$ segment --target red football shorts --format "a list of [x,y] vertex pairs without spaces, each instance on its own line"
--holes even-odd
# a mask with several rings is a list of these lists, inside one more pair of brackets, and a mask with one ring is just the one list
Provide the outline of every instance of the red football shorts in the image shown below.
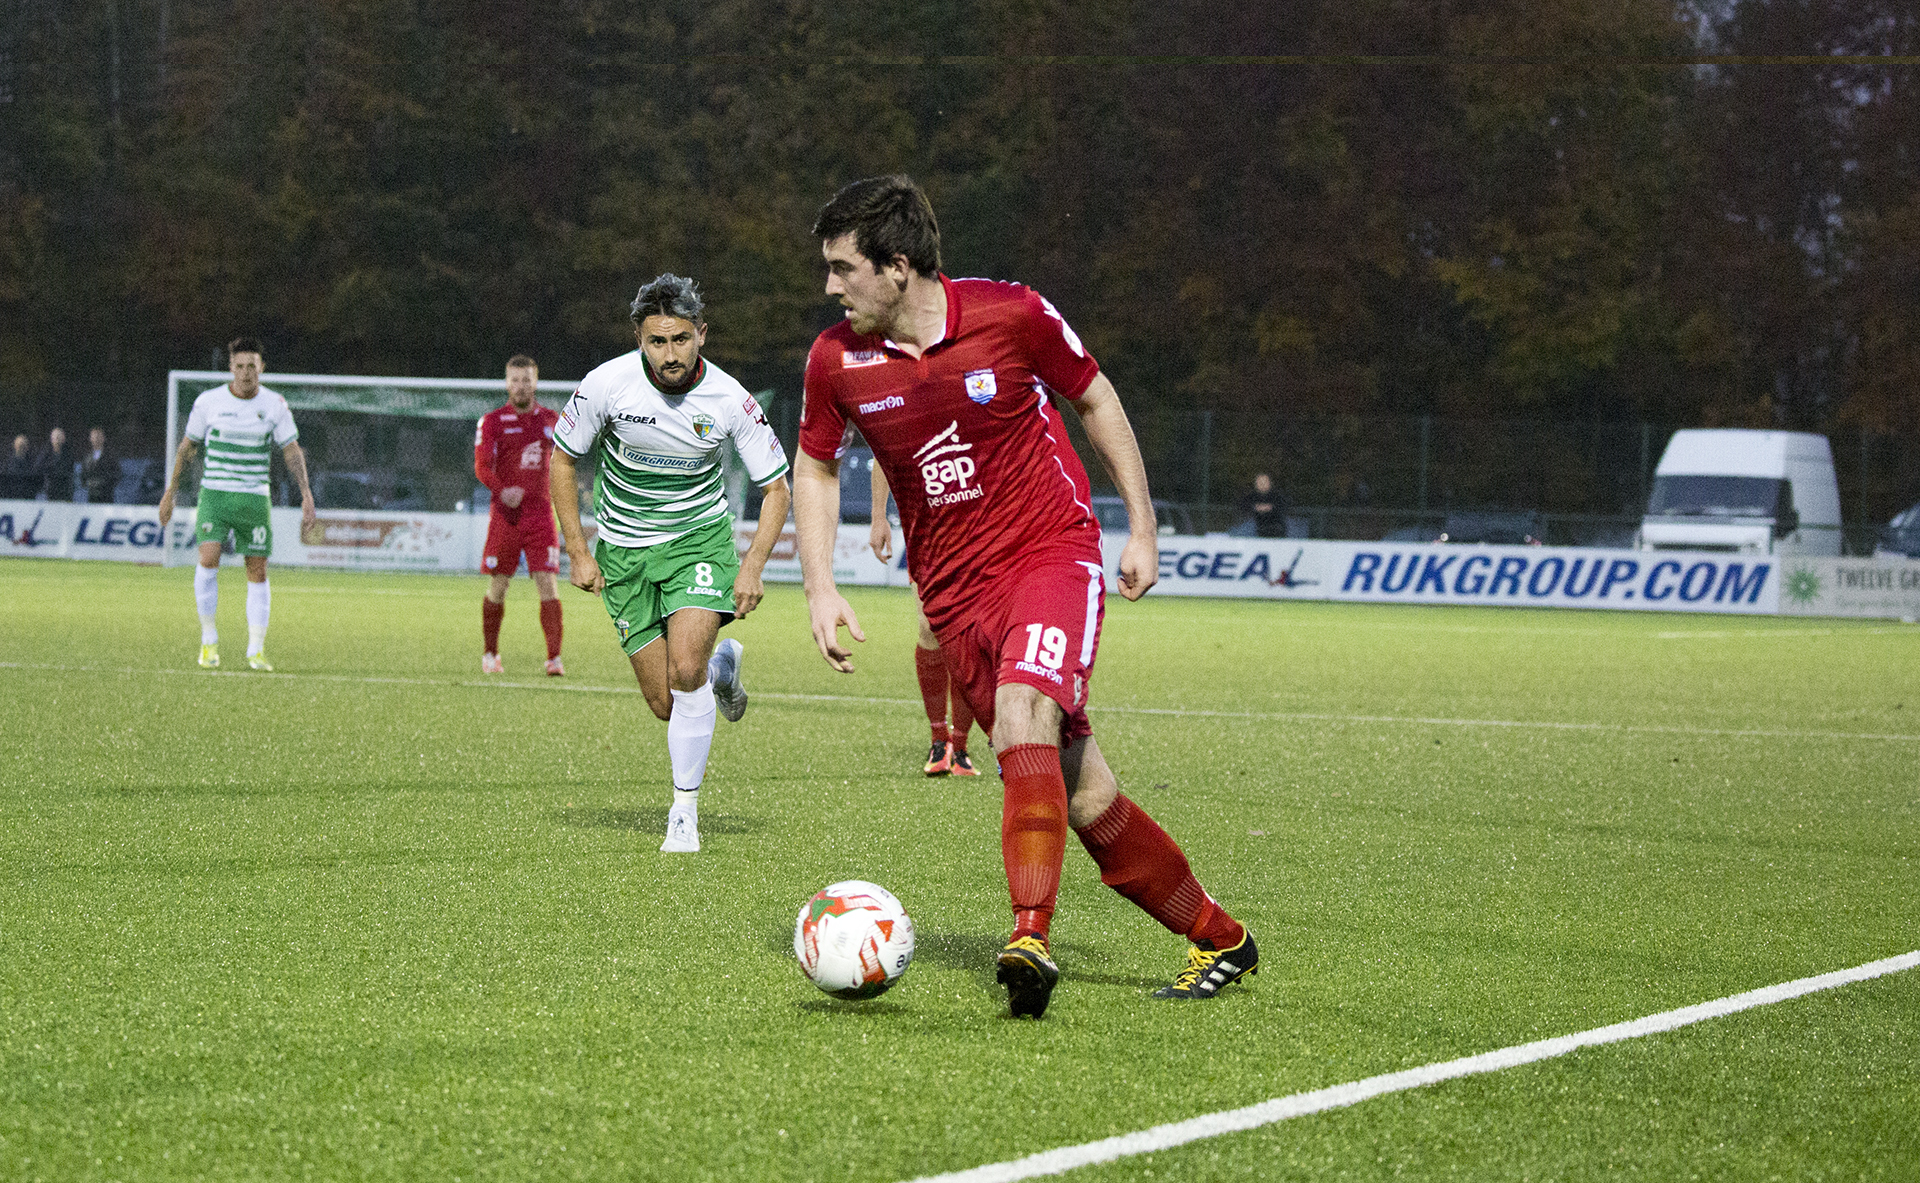
[[938,636],[953,681],[990,737],[992,733],[996,688],[1005,682],[1033,685],[1065,711],[1061,732],[1062,746],[1092,733],[1086,710],[1088,686],[1104,614],[1104,578],[1099,564],[1051,559],[979,597]]
[[516,572],[523,551],[529,572],[557,572],[559,564],[558,538],[552,511],[544,506],[537,507],[523,506],[523,511],[510,520],[497,510],[491,513],[481,567],[485,573],[511,575]]

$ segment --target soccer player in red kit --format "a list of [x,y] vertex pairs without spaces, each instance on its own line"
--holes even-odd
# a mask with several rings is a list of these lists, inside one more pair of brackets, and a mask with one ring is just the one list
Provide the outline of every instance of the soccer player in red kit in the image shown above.
[[1022,285],[941,275],[938,228],[929,202],[910,178],[895,176],[854,181],[824,206],[814,226],[828,269],[826,290],[846,307],[846,319],[821,334],[809,353],[795,484],[795,516],[811,629],[823,657],[842,673],[854,668],[837,630],[864,641],[856,615],[833,583],[831,559],[840,511],[836,452],[846,422],[856,423],[885,473],[899,509],[911,574],[948,666],[994,743],[1004,783],[1002,850],[1014,916],[1013,932],[996,963],[1014,1017],[1043,1015],[1059,975],[1047,944],[1069,827],[1088,850],[1106,883],[1191,944],[1186,967],[1156,997],[1203,1000],[1258,969],[1253,937],[1200,886],[1180,846],[1120,790],[1092,735],[1085,704],[1104,607],[1105,575],[1087,474],[1047,399],[1049,390],[1071,404],[1128,508],[1130,533],[1116,570],[1122,594],[1136,600],[1157,581],[1158,543],[1143,461],[1115,389],[1053,306]]
[[482,604],[483,673],[503,673],[498,643],[506,593],[523,553],[540,598],[540,619],[546,643],[546,675],[561,676],[562,614],[557,584],[559,549],[549,491],[549,468],[558,413],[535,402],[539,370],[533,358],[517,354],[506,362],[505,379],[508,401],[477,421],[474,462],[475,477],[492,492],[488,531],[482,563],[491,580]]

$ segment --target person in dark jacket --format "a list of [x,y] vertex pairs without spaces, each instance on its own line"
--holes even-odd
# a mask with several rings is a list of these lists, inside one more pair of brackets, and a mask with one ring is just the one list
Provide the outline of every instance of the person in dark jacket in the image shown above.
[[1241,509],[1253,522],[1255,535],[1264,538],[1283,538],[1287,536],[1287,505],[1284,495],[1277,490],[1269,473],[1262,472],[1255,475],[1251,491],[1241,499]]
[[42,482],[41,490],[50,501],[72,501],[75,485],[75,459],[65,448],[67,438],[64,430],[56,425],[50,432],[48,445],[40,453],[36,461]]
[[11,453],[0,466],[0,498],[21,499],[32,499],[38,495],[42,482],[41,474],[36,469],[30,450],[30,438],[23,432],[14,438]]
[[80,457],[80,481],[89,504],[111,503],[119,476],[118,459],[107,448],[106,434],[103,428],[96,426],[90,429],[88,450]]

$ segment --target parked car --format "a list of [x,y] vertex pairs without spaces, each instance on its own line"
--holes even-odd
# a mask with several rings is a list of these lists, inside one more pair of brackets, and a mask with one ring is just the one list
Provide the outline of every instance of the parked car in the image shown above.
[[1880,535],[1875,551],[1875,557],[1920,559],[1920,504],[1916,504],[1893,517],[1887,526],[1881,528]]
[[1490,544],[1495,545],[1543,545],[1545,540],[1546,529],[1543,515],[1537,511],[1480,511],[1447,513],[1435,542]]
[[1841,552],[1840,503],[1829,441],[1823,435],[1763,430],[1689,430],[1675,431],[1656,467],[1654,483],[1640,531],[1641,548],[1773,553],[1777,551],[1836,556]]
[[[1190,515],[1184,506],[1154,497],[1152,503],[1156,518],[1157,533],[1161,535],[1192,535],[1194,531]],[[1124,500],[1117,496],[1096,496],[1091,499],[1095,516],[1104,532],[1126,532],[1130,527]]]

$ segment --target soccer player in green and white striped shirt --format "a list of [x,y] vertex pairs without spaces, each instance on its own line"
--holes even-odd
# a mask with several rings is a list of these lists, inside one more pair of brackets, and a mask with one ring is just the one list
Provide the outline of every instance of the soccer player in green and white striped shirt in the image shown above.
[[301,494],[303,532],[315,522],[316,514],[303,453],[286,399],[260,384],[264,358],[258,340],[242,336],[229,343],[231,382],[198,395],[192,408],[158,512],[163,532],[171,519],[180,478],[202,444],[207,449],[196,518],[199,560],[195,572],[195,596],[202,632],[199,666],[215,669],[220,663],[217,648],[218,569],[222,547],[230,533],[245,563],[248,586],[246,612],[249,626],[248,665],[255,670],[272,671],[263,651],[271,600],[266,564],[272,548],[269,472],[272,446],[280,446]]
[[[701,298],[692,280],[665,273],[641,288],[630,308],[638,349],[590,371],[571,398],[556,425],[550,473],[551,501],[565,540],[574,586],[600,594],[650,707],[667,725],[674,790],[663,852],[698,851],[697,800],[719,711],[736,721],[748,705],[740,677],[741,643],[732,638],[715,648],[718,627],[750,612],[763,598],[762,570],[784,527],[790,502],[787,456],[757,403],[741,384],[699,356],[707,334]],[[721,464],[722,450],[730,442],[764,498],[755,535],[744,556],[736,553]],[[580,524],[576,461],[593,454],[600,463],[593,501],[599,535],[590,554]]]

